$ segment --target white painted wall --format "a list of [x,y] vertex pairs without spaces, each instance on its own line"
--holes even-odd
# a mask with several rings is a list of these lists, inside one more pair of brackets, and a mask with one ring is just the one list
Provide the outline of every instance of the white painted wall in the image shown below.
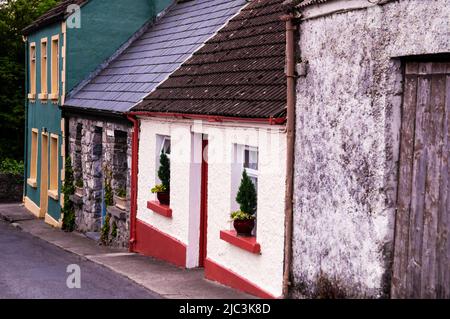
[[[200,202],[200,187],[199,170],[202,134],[207,134],[209,141],[208,155],[209,161],[208,204],[208,235],[207,258],[245,278],[274,296],[282,296],[282,284],[284,248],[284,212],[286,139],[284,129],[277,126],[260,125],[257,129],[237,124],[204,123],[178,120],[142,119],[139,150],[138,205],[138,218],[185,243],[188,247],[187,267],[196,266],[198,261],[198,249]],[[232,176],[233,167],[232,156],[234,144],[243,144],[259,148],[258,204],[257,239],[261,246],[261,255],[256,255],[231,245],[220,239],[220,231],[232,229],[232,224],[229,215],[236,206],[234,202],[236,191]],[[174,218],[168,219],[153,213],[146,208],[147,201],[156,198],[150,192],[156,181],[155,146],[158,134],[172,136],[171,172],[171,206]]]

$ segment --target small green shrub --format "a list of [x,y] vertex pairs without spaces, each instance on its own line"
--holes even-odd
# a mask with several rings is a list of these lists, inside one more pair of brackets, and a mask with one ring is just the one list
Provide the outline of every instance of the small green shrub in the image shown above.
[[101,235],[100,239],[103,244],[107,245],[109,242],[110,224],[110,217],[108,214],[105,218],[104,223],[101,230]]
[[0,162],[0,171],[1,173],[19,175],[23,175],[24,173],[24,162],[22,161],[18,161],[14,159],[6,158]]
[[165,186],[161,184],[159,185],[157,185],[151,189],[151,192],[154,193],[166,192],[167,190]]
[[239,210],[232,213],[231,216],[232,220],[250,220],[255,219],[255,216],[254,216],[250,214],[245,213]]
[[105,172],[104,182],[105,202],[106,206],[112,206],[114,205],[113,196],[113,192],[111,184],[112,174],[110,170],[106,167],[105,166],[104,174]]
[[65,178],[64,183],[62,188],[62,192],[64,195],[64,206],[62,209],[63,218],[63,222],[62,229],[66,231],[71,232],[75,229],[75,213],[72,201],[70,200],[70,196],[75,193],[74,182],[73,170],[70,157],[67,157],[65,161]]
[[116,196],[123,198],[125,198],[127,194],[126,191],[127,190],[123,188],[119,188],[116,192]]
[[84,183],[82,179],[80,179],[76,181],[75,186],[79,188],[83,188],[84,184]]
[[170,161],[166,154],[162,153],[160,156],[160,166],[158,172],[158,176],[161,181],[161,184],[165,187],[165,191],[170,192]]
[[231,213],[231,220],[248,220],[255,219],[254,214],[256,213],[257,201],[257,196],[256,189],[253,183],[246,173],[246,170],[244,170],[242,176],[241,182],[238,193],[236,199],[237,202],[240,206],[240,210]]
[[111,237],[115,239],[117,236],[117,229],[118,231],[117,223],[114,221],[113,221],[111,229]]

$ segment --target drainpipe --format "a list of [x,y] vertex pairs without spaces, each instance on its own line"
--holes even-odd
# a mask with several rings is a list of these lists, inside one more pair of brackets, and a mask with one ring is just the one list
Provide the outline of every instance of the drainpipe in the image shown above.
[[284,259],[283,290],[283,297],[287,298],[289,293],[290,279],[290,273],[292,256],[293,212],[293,189],[295,133],[295,115],[296,93],[295,52],[295,32],[296,28],[293,23],[294,18],[293,14],[286,14],[279,18],[286,23],[286,66],[287,90],[287,121],[286,125],[287,139],[286,179],[285,206],[285,236]]
[[25,45],[25,90],[24,94],[25,94],[24,104],[25,108],[24,109],[25,113],[24,134],[24,170],[23,177],[24,175],[23,192],[23,200],[24,202],[27,195],[27,181],[28,173],[27,175],[28,165],[28,71],[29,63],[28,65],[29,57],[29,50],[28,39],[25,37],[23,37],[23,41]]
[[139,135],[139,122],[135,115],[127,115],[128,120],[132,122],[133,126],[132,143],[132,153],[131,176],[131,190],[130,194],[131,198],[130,207],[130,231],[129,250],[133,253],[136,240],[136,227],[137,205],[137,193],[138,161],[138,151],[139,143],[138,145]]

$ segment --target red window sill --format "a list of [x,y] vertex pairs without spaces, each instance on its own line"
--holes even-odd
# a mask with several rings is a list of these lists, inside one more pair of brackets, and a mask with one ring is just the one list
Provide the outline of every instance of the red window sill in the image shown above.
[[159,201],[148,201],[147,204],[147,208],[151,210],[156,213],[166,217],[171,218],[172,216],[172,211],[170,207],[169,206],[160,204]]
[[260,244],[256,242],[256,237],[245,237],[237,236],[236,231],[225,231],[225,230],[220,232],[220,239],[225,241],[235,246],[255,254],[260,254],[261,248],[260,249]]

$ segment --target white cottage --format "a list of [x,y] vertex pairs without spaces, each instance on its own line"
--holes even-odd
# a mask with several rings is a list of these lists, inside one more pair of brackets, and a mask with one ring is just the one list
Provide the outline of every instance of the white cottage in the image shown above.
[[[285,24],[280,18],[282,12],[281,0],[257,0],[248,5],[173,74],[141,103],[132,109],[129,117],[135,124],[133,169],[134,199],[135,205],[132,209],[132,238],[134,251],[160,258],[186,268],[203,267],[207,278],[262,297],[277,298],[283,295],[285,236],[286,157],[287,148],[286,119]],[[230,213],[239,209],[236,198],[244,169],[250,178],[257,192],[256,223],[251,236],[244,237],[237,234],[230,217]],[[170,205],[163,205],[150,190],[160,182],[158,174],[162,152],[170,158]]]

